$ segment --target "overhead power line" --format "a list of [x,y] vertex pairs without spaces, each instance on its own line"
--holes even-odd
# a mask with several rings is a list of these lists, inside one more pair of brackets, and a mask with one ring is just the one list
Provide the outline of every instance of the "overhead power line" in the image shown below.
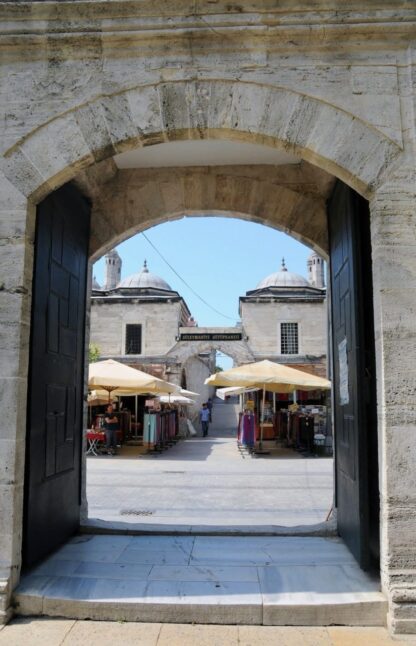
[[156,247],[146,235],[144,232],[140,232],[143,236],[150,245],[162,259],[173,272],[195,296],[209,308],[213,311],[226,319],[236,321],[235,317],[231,317],[224,314],[211,305],[194,290],[182,277],[174,268]]

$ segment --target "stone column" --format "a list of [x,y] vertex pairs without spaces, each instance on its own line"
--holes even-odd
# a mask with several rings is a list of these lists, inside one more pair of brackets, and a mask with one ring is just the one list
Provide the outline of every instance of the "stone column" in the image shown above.
[[375,328],[377,367],[377,390],[381,508],[381,573],[383,589],[389,600],[389,623],[392,633],[416,633],[416,367],[416,175],[415,160],[409,157],[378,190],[370,203],[373,267]]
[[21,561],[25,442],[26,426],[26,406],[30,321],[33,251],[34,209],[28,206],[27,200],[4,177],[0,175],[0,412],[0,623],[7,621],[10,615],[10,595],[19,578]]

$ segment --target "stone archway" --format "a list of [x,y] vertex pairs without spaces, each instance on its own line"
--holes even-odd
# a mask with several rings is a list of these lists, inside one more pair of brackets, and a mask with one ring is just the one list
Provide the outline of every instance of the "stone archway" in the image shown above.
[[233,359],[236,365],[247,363],[254,361],[254,356],[250,350],[246,342],[244,340],[240,341],[194,341],[178,342],[169,352],[167,356],[177,359],[180,363],[184,364],[190,357],[213,350],[222,352]]
[[[210,375],[211,369],[202,377],[200,372],[197,379],[189,380],[188,374],[189,366],[202,355],[210,356],[214,352],[221,352],[229,357],[233,359],[234,365],[239,365],[253,362],[255,358],[243,336],[242,340],[230,341],[178,341],[170,350],[167,355],[181,365],[182,365],[187,373],[187,382],[190,390],[200,393],[202,401],[206,400],[210,394],[210,388],[204,384],[205,379]],[[221,329],[210,328],[216,332],[231,332],[237,328]],[[204,328],[194,328],[200,333],[204,333]]]
[[[15,274],[19,274],[24,291],[15,292],[21,295],[20,312],[30,309],[31,257],[32,249],[30,239],[34,218],[31,208],[27,218],[25,196],[34,203],[88,167],[119,152],[141,145],[184,138],[227,138],[285,147],[298,153],[305,159],[340,178],[363,194],[370,197],[383,181],[383,177],[401,153],[400,146],[379,130],[348,112],[321,101],[291,91],[254,84],[223,81],[161,83],[134,89],[92,101],[49,120],[15,142],[5,153],[3,167],[6,179],[3,183],[7,206],[23,225],[24,237],[22,257],[16,258]],[[25,409],[25,389],[21,382],[27,372],[26,348],[30,330],[26,314],[23,320],[19,318],[18,353],[19,369],[14,391],[15,400]],[[6,491],[7,509],[22,509],[23,465],[15,460],[19,446],[10,461],[15,465],[14,485]],[[19,566],[20,536],[7,532],[10,566]],[[24,437],[25,419],[12,415],[16,428],[16,438]],[[109,226],[101,242],[101,246],[114,240],[114,232]]]
[[369,125],[352,113],[298,92],[257,83],[212,80],[208,81],[182,81],[141,86],[92,100],[50,120],[23,136],[5,151],[2,166],[5,175],[16,189],[36,202],[86,168],[118,153],[138,147],[180,139],[218,138],[253,142],[294,151],[305,159],[339,178],[367,197],[376,186],[387,167],[401,152],[400,147],[381,131]]
[[251,220],[284,231],[315,250],[325,258],[328,253],[326,202],[334,182],[333,177],[305,162],[298,164],[277,166],[231,166],[189,167],[119,170],[110,162],[105,162],[99,165],[102,172],[99,185],[96,178],[101,173],[85,171],[76,177],[76,182],[86,194],[90,195],[93,201],[90,248],[90,253],[93,260],[124,239],[162,222],[174,220],[184,216],[201,216],[208,214]]

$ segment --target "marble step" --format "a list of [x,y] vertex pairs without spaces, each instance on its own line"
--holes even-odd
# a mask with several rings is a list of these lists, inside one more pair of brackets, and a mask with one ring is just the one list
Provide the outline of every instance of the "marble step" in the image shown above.
[[146,536],[95,536],[77,536],[41,564],[23,576],[14,598],[16,614],[57,616],[78,619],[96,619],[122,621],[228,624],[384,626],[386,620],[387,604],[378,582],[361,571],[341,540],[329,538]]

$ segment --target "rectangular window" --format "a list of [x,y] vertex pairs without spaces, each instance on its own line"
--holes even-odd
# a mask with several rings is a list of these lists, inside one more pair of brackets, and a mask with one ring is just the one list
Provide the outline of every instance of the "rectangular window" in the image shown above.
[[299,354],[298,329],[298,323],[281,323],[281,354],[289,355],[290,354]]
[[125,350],[125,354],[141,354],[142,348],[142,326],[139,324],[126,324]]

